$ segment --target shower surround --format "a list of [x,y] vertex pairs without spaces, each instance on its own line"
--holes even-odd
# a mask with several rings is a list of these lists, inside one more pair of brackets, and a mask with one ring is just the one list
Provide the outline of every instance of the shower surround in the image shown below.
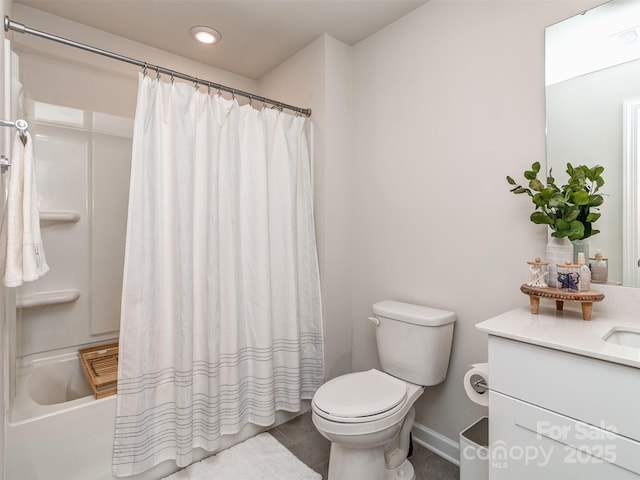
[[6,478],[17,479],[39,478],[56,479],[109,479],[115,410],[115,397],[95,400],[82,374],[77,352],[81,348],[109,342],[118,338],[122,270],[127,206],[132,123],[130,119],[34,101],[26,101],[26,114],[34,141],[40,198],[40,211],[42,235],[52,269],[42,278],[16,289],[16,314],[11,345],[9,394],[10,405],[6,436]]

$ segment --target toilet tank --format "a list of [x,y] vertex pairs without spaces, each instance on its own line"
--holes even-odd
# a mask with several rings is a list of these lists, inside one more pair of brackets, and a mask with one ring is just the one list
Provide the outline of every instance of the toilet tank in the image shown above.
[[383,370],[393,376],[418,385],[427,386],[437,385],[446,379],[452,343],[454,324],[456,318],[453,312],[401,302],[386,300],[373,304],[374,317],[372,319],[376,325],[376,339],[380,363]]

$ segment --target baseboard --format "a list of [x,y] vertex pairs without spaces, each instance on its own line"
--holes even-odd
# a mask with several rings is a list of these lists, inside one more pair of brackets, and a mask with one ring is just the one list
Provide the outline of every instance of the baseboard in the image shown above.
[[459,442],[454,441],[435,431],[421,424],[415,423],[412,429],[412,437],[414,442],[440,456],[455,465],[459,466],[459,461],[460,451]]

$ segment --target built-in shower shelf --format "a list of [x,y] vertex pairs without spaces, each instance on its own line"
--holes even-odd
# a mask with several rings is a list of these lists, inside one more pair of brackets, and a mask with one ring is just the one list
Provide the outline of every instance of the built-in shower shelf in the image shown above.
[[39,212],[40,218],[40,222],[45,224],[64,223],[75,223],[79,221],[81,217],[79,212],[75,211],[59,210],[42,210]]
[[16,306],[23,309],[44,306],[69,303],[74,302],[80,297],[80,291],[73,289],[65,290],[48,291],[22,295],[16,299]]

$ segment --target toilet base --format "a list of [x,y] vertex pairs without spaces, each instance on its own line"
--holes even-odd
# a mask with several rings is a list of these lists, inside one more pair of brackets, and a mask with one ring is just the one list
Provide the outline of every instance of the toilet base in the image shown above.
[[385,476],[384,448],[380,446],[362,449],[358,448],[354,449],[345,447],[336,443],[332,443],[330,454],[328,474],[328,480],[387,480]]
[[398,468],[391,470],[385,470],[385,480],[415,480],[415,472],[413,466],[407,458]]
[[329,466],[328,480],[415,480],[415,472],[413,467],[409,460],[405,459],[403,463],[397,468],[389,470],[385,468],[384,461],[384,447],[377,447],[366,449],[355,449],[345,448],[336,444],[332,444]]

